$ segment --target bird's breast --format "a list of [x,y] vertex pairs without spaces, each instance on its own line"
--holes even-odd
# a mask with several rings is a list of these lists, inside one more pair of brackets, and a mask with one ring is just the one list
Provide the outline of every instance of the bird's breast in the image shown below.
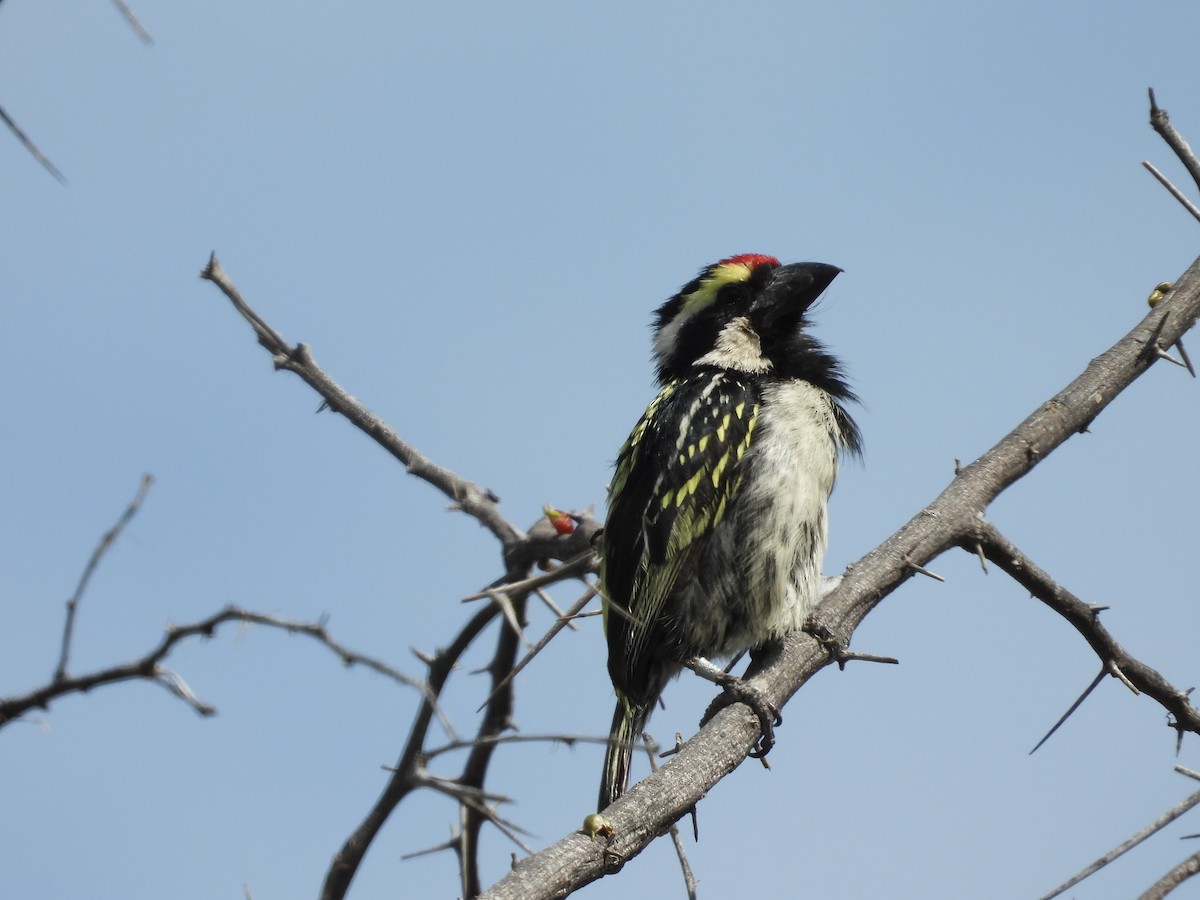
[[770,386],[765,390],[760,415],[760,433],[746,459],[745,496],[737,511],[737,556],[745,581],[744,602],[748,604],[747,615],[759,643],[800,627],[816,601],[827,538],[827,506],[838,468],[837,425],[830,396],[806,382],[787,382]]

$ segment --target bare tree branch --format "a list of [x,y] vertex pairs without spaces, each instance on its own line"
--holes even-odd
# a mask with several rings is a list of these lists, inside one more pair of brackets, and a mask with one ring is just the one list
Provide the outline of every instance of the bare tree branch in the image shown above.
[[1200,734],[1200,712],[1191,703],[1187,691],[1174,687],[1155,670],[1128,653],[1100,622],[1096,609],[1083,602],[1057,583],[1006,539],[990,523],[980,520],[974,540],[983,546],[988,558],[1017,582],[1070,623],[1085,639],[1101,660],[1104,672],[1120,679],[1136,693],[1143,693],[1155,700],[1174,717],[1173,727],[1179,730]]
[[561,744],[568,747],[573,747],[577,744],[594,744],[607,746],[610,741],[609,736],[557,734],[527,734],[506,733],[484,738],[473,738],[469,740],[452,740],[442,745],[425,749],[424,755],[428,761],[439,756],[459,750],[469,749],[481,743],[490,743],[496,745],[532,743],[542,743]]
[[1200,803],[1200,792],[1196,792],[1177,805],[1121,844],[1106,853],[1076,875],[1040,898],[1040,900],[1049,900],[1060,895],[1089,876],[1121,856],[1181,816],[1193,807]]
[[462,598],[463,603],[489,598],[491,590],[498,589],[509,591],[523,591],[536,589],[572,578],[576,578],[595,573],[597,569],[597,559],[593,551],[588,550],[574,558],[566,560],[562,565],[552,567],[547,571],[513,583],[501,583],[492,588]]
[[1183,861],[1166,874],[1139,897],[1139,900],[1160,900],[1185,881],[1200,873],[1200,851],[1197,852]]
[[67,184],[66,178],[41,151],[8,113],[0,106],[0,118],[33,157],[62,184]]
[[131,29],[132,29],[142,42],[149,46],[154,44],[153,38],[141,23],[130,7],[122,0],[111,0],[114,4]]
[[124,528],[138,511],[154,481],[153,476],[148,473],[143,475],[139,488],[133,499],[114,525],[102,537],[86,565],[72,597],[68,600],[59,661],[53,678],[56,682],[65,679],[74,627],[75,618],[79,604],[91,578],[105,553],[115,542]]
[[1154,165],[1148,161],[1143,161],[1142,165],[1167,189],[1184,208],[1198,220],[1200,220],[1200,209]]
[[[0,118],[14,135],[32,156],[52,175],[62,184],[67,184],[66,178],[6,111],[0,106]],[[139,21],[132,11],[123,0],[113,0],[114,4],[130,26],[144,43],[153,45],[153,39]]]
[[[545,634],[504,677],[493,690],[493,696],[496,690],[502,689],[534,659],[563,628],[572,624],[573,618],[598,592],[595,586],[591,586],[572,606],[564,615],[560,614]],[[484,701],[484,705],[492,700],[492,695]]]
[[428,482],[448,496],[455,507],[475,518],[497,538],[506,550],[522,541],[526,535],[500,514],[498,507],[499,498],[492,492],[462,478],[450,470],[434,463],[402,439],[394,430],[347,392],[316,364],[307,346],[303,344],[290,345],[246,303],[213,254],[199,277],[216,284],[255,331],[259,342],[272,356],[276,368],[292,372],[309,384],[332,410],[341,414],[401,462],[409,473]]
[[[496,738],[510,727],[513,703],[511,677],[521,642],[528,596],[542,584],[582,575],[595,569],[590,542],[599,526],[588,513],[568,516],[574,524],[564,527],[564,514],[538,520],[527,534],[500,515],[497,495],[432,462],[401,438],[391,427],[366,409],[317,366],[305,344],[290,345],[246,302],[213,255],[200,276],[216,284],[254,331],[260,344],[271,353],[276,368],[296,373],[322,397],[324,404],[348,419],[405,465],[407,471],[437,487],[454,501],[454,506],[475,518],[501,542],[507,572],[481,593],[493,601],[469,621],[450,647],[427,659],[429,665],[428,694],[416,715],[412,729],[384,791],[332,861],[321,893],[324,900],[344,897],[366,851],[393,810],[412,790],[431,785],[422,767],[431,713],[449,674],[460,657],[498,613],[509,623],[497,636],[496,649],[488,669],[493,685],[478,731],[456,784],[459,789],[482,793]],[[461,830],[455,835],[454,848],[459,855],[465,897],[479,893],[477,848],[480,828],[489,821],[508,833],[512,829],[490,809],[460,795]],[[548,560],[569,560],[544,578],[530,579],[529,569]]]
[[[517,661],[521,638],[518,629],[502,628],[498,637],[496,651],[489,668],[492,684],[492,690],[477,734],[482,740],[476,743],[469,753],[460,778],[462,784],[482,789],[496,745],[486,740],[511,728],[514,702],[512,682],[505,679]],[[477,807],[463,806],[462,829],[462,855],[463,897],[470,898],[477,896],[482,888],[479,876],[478,854],[480,832],[487,819]],[[528,596],[528,592],[511,597],[514,611],[523,626]]]
[[180,676],[162,664],[177,644],[191,637],[211,638],[222,623],[233,621],[262,625],[312,637],[337,654],[346,665],[363,665],[400,683],[420,690],[428,703],[432,703],[434,697],[423,682],[405,675],[380,661],[347,648],[329,636],[323,623],[305,623],[247,610],[231,605],[202,620],[181,626],[169,626],[159,644],[146,655],[127,663],[110,667],[79,676],[64,676],[26,694],[0,699],[0,728],[33,709],[46,709],[53,700],[69,694],[89,691],[100,686],[141,679],[156,682],[189,704],[201,715],[215,715],[216,708],[202,702],[194,695]]
[[1186,168],[1199,189],[1200,187],[1200,162],[1189,145],[1171,124],[1166,110],[1158,107],[1153,88],[1149,88],[1150,114],[1150,124],[1174,152]]
[[[332,861],[320,895],[323,900],[334,900],[345,896],[367,850],[393,810],[409,793],[421,786],[417,774],[422,765],[426,737],[434,709],[432,702],[426,698],[417,712],[408,738],[390,778],[381,795],[360,824],[345,842]],[[490,604],[473,615],[448,648],[438,650],[429,662],[428,687],[433,696],[438,696],[458,661],[480,634],[498,615],[498,608]],[[508,629],[502,629],[502,634],[509,634]]]

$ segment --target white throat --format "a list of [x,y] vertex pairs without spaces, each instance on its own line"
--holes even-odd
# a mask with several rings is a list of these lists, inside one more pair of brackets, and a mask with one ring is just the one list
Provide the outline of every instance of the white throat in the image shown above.
[[698,365],[710,365],[750,373],[760,373],[768,371],[773,367],[771,362],[762,355],[760,339],[745,317],[738,317],[729,322],[720,332],[713,350],[696,360]]

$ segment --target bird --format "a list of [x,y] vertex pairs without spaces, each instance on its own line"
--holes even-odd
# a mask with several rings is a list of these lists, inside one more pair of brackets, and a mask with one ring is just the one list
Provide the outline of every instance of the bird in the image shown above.
[[827,543],[827,506],[842,456],[861,456],[862,434],[845,407],[857,401],[839,362],[810,332],[809,310],[842,269],[825,263],[805,262],[782,265],[776,257],[743,252],[710,264],[659,307],[653,321],[653,353],[659,389],[619,450],[609,493],[605,525],[598,539],[600,587],[610,675],[617,698],[599,792],[598,809],[605,809],[627,790],[633,748],[667,683],[688,663],[728,657],[757,648],[803,626],[822,588],[821,568]]

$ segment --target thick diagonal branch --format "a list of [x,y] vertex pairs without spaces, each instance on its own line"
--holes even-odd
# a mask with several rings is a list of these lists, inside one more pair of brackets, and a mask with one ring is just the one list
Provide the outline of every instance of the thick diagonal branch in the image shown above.
[[[865,616],[913,572],[913,564],[922,565],[971,536],[992,500],[1072,436],[1082,432],[1123,390],[1157,361],[1155,347],[1173,345],[1200,317],[1200,262],[1198,258],[1176,282],[1175,293],[1152,311],[1118,343],[1091,361],[1082,374],[1031,414],[996,445],[958,473],[941,494],[886,541],[850,567],[845,578],[817,609],[821,622],[836,634],[849,636]],[[720,712],[663,768],[633,788],[605,812],[617,833],[607,849],[577,832],[521,863],[482,896],[490,899],[560,897],[620,867],[689,810],[716,783],[744,760],[758,737],[757,720],[747,708],[737,704]],[[830,662],[830,655],[808,634],[794,634],[772,652],[764,654],[751,666],[752,684],[779,708],[814,674]]]

